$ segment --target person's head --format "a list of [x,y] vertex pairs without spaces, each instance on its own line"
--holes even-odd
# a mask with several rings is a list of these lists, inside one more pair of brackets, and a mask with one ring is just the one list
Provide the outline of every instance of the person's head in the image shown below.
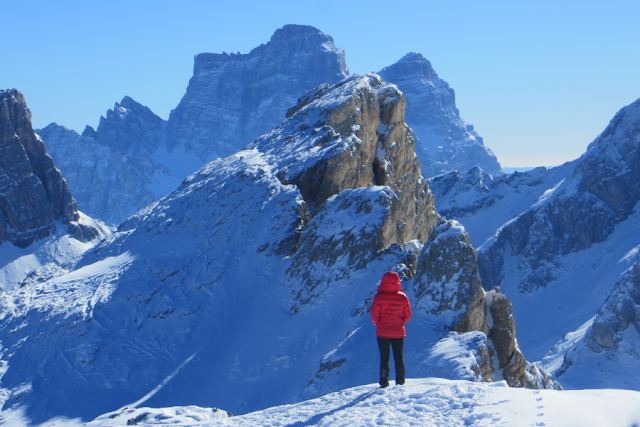
[[392,271],[388,271],[390,272],[385,273],[382,278],[378,290],[380,291],[395,292],[401,291],[401,281],[398,273]]

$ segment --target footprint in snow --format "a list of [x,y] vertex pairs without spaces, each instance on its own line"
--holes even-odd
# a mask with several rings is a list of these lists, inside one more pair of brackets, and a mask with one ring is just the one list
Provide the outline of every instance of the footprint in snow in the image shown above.
[[537,402],[542,401],[542,398],[536,398],[536,400]]

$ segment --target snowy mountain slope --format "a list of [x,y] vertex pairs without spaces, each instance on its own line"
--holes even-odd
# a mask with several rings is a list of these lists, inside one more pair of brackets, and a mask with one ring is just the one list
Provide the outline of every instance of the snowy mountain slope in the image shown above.
[[335,47],[331,38],[313,27],[289,25],[276,31],[270,42],[253,50],[248,54],[201,54],[196,56],[193,75],[184,97],[166,122],[130,97],[125,97],[101,118],[97,131],[87,126],[81,137],[76,133],[52,124],[38,132],[50,148],[51,154],[67,179],[81,209],[94,217],[112,224],[119,224],[135,212],[174,190],[191,173],[217,157],[234,153],[273,128],[285,118],[285,113],[303,92],[325,82],[334,83],[348,75],[343,50]]
[[378,390],[374,384],[347,389],[305,402],[275,407],[244,415],[229,417],[222,411],[194,407],[157,409],[151,408],[127,409],[106,414],[87,424],[87,426],[109,426],[134,425],[135,419],[139,425],[151,424],[156,425],[168,424],[208,426],[282,426],[286,425],[315,426],[357,425],[362,426],[392,425],[401,426],[487,426],[491,425],[528,426],[632,426],[640,421],[640,393],[634,391],[612,390],[587,390],[575,391],[531,390],[508,388],[504,382],[488,384],[440,379],[408,379],[405,386]]
[[638,333],[640,276],[640,265],[637,257],[638,247],[626,254],[634,264],[624,272],[598,313],[574,333],[567,336],[546,355],[543,361],[571,386],[577,388],[596,383],[603,387],[613,387],[631,389],[637,389],[640,378],[637,373],[640,366],[640,341]]
[[[596,314],[626,271],[634,264],[639,232],[637,213],[635,207],[640,199],[636,183],[640,175],[638,156],[640,112],[640,100],[619,111],[607,128],[589,147],[586,153],[576,161],[574,172],[557,186],[546,193],[534,206],[502,227],[497,234],[479,249],[479,260],[484,286],[490,287],[499,285],[513,302],[519,327],[518,334],[520,345],[529,357],[542,358],[549,349],[566,334],[577,330]],[[613,375],[606,381],[599,377],[585,374],[580,381],[571,382],[578,386],[600,387],[603,383],[612,386],[637,388],[621,376]],[[618,367],[625,366],[621,356]]]
[[[417,375],[432,371],[427,360],[431,347],[451,331],[489,333],[484,293],[479,284],[475,253],[463,228],[439,217],[413,151],[413,135],[404,122],[404,97],[394,86],[383,83],[377,75],[357,75],[330,87],[322,86],[301,101],[285,122],[247,149],[211,163],[189,177],[178,190],[131,217],[85,256],[68,274],[36,277],[3,299],[0,326],[5,371],[1,379],[3,410],[23,411],[35,423],[61,416],[89,419],[124,406],[216,406],[237,414],[312,397],[370,381],[377,376],[378,355],[368,309],[382,273],[393,269],[403,274],[407,291],[416,308],[405,347],[408,370]],[[515,346],[498,357],[523,362]],[[525,385],[530,376],[518,370],[514,384]],[[490,380],[491,361],[484,369],[476,378]],[[477,344],[461,349],[466,358],[477,349]],[[431,264],[434,281],[423,274]]]
[[472,168],[465,174],[455,171],[429,178],[429,185],[436,199],[436,207],[441,215],[461,222],[471,237],[475,247],[479,247],[503,225],[515,218],[535,204],[538,199],[547,191],[553,188],[572,173],[575,166],[575,162],[569,162],[561,166],[550,169],[542,167],[525,172],[493,176],[478,167]]
[[409,53],[392,65],[384,68],[377,73],[387,81],[397,85],[407,98],[406,121],[415,133],[417,139],[416,152],[420,160],[424,176],[429,177],[456,170],[463,173],[477,166],[492,175],[496,176],[502,173],[500,166],[495,156],[488,147],[484,146],[483,140],[476,132],[473,127],[462,120],[455,104],[455,93],[444,80],[439,77],[428,60],[418,53]]
[[78,221],[83,227],[96,230],[95,234],[90,235],[87,240],[81,239],[69,232],[69,227],[60,221],[55,223],[56,231],[49,236],[36,242],[24,249],[16,247],[8,243],[0,244],[0,286],[3,291],[9,291],[22,284],[29,275],[41,277],[42,272],[33,270],[42,269],[55,269],[61,268],[65,271],[74,266],[84,252],[94,246],[103,238],[113,230],[102,224],[80,213],[80,217]]

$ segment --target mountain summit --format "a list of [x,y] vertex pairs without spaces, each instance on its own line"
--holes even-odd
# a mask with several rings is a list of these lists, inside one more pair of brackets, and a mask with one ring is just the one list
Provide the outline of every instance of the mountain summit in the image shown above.
[[184,97],[170,116],[168,124],[167,147],[170,153],[180,147],[205,162],[234,153],[273,128],[284,119],[287,109],[291,107],[302,93],[322,83],[334,84],[348,75],[343,49],[336,48],[331,37],[310,26],[286,25],[274,33],[269,42],[254,49],[249,54],[203,53],[195,56],[194,72]]
[[454,170],[464,173],[477,166],[492,175],[498,175],[502,173],[500,165],[495,156],[470,124],[465,123],[461,118],[455,103],[455,93],[448,83],[440,78],[428,60],[418,53],[408,53],[396,63],[381,70],[377,73],[386,80],[398,86],[405,95],[407,100],[406,120],[420,142],[417,146],[416,153],[420,159],[424,176],[430,177]]

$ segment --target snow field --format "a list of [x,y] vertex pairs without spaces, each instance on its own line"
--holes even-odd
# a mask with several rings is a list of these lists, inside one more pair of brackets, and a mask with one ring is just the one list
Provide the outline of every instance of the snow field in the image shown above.
[[625,426],[640,425],[640,392],[616,390],[592,390],[570,391],[516,389],[507,387],[506,382],[490,383],[478,383],[429,378],[425,379],[408,379],[406,385],[376,390],[377,385],[366,385],[330,394],[320,398],[294,405],[286,405],[227,419],[221,419],[218,423],[206,425],[251,426],[378,426],[382,425],[405,426],[545,426]]
[[[210,426],[262,426],[266,427],[307,426],[505,426],[525,426],[640,426],[640,393],[634,391],[612,390],[592,390],[568,391],[517,389],[507,387],[506,382],[490,383],[479,383],[431,378],[408,380],[404,386],[392,386],[386,389],[376,389],[376,383],[348,389],[296,404],[279,406],[235,417],[226,418],[226,412],[210,408],[188,407],[124,409],[106,414],[87,424],[96,427],[127,425],[153,425],[164,424]],[[50,425],[60,427],[68,424],[56,423]]]

